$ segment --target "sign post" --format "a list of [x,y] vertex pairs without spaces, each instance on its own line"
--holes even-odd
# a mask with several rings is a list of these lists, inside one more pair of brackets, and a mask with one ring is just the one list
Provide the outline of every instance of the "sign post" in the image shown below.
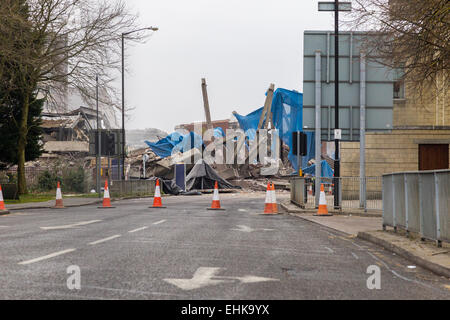
[[[339,129],[339,11],[351,11],[351,2],[340,2],[336,0],[333,2],[319,2],[319,11],[334,11],[335,21],[335,49],[334,53],[335,59],[334,58],[335,64],[335,129]],[[335,209],[340,209],[339,192],[340,163],[339,144],[339,139],[335,137],[335,149],[334,172],[334,205]]]

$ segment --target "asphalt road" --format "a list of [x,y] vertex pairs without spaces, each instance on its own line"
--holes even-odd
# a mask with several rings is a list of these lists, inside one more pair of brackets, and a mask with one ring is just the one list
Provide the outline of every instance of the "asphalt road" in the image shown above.
[[[58,210],[40,209],[18,212],[0,218],[0,299],[313,299],[450,299],[450,282],[418,267],[414,269],[408,268],[412,263],[374,245],[302,219],[285,214],[273,216],[261,215],[264,205],[264,194],[221,194],[221,202],[226,211],[206,211],[211,202],[211,195],[163,198],[166,209],[148,209],[152,199],[139,199],[114,202],[115,209],[103,210],[90,206]],[[367,268],[373,265],[380,267],[380,289],[367,289]],[[79,266],[81,288],[70,290],[67,285],[68,278],[76,274],[67,272],[69,266]]]

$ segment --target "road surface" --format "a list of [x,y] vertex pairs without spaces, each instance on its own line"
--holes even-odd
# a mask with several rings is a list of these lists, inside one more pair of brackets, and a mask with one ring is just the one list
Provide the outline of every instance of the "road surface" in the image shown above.
[[[137,199],[114,202],[115,209],[103,210],[94,205],[60,210],[40,209],[17,212],[0,217],[0,299],[265,299],[450,299],[450,281],[420,268],[408,268],[412,263],[374,245],[311,222],[285,214],[273,216],[262,215],[265,194],[221,194],[221,204],[227,211],[206,211],[211,202],[211,195],[162,198],[166,209],[148,209],[152,199]],[[380,289],[368,289],[367,280],[372,274],[366,273],[369,266],[378,266],[380,271]]]

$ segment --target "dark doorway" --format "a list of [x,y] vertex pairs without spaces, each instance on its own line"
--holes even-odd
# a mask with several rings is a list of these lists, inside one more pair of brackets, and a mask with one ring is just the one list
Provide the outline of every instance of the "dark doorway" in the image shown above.
[[449,169],[449,144],[419,144],[419,170],[426,170]]

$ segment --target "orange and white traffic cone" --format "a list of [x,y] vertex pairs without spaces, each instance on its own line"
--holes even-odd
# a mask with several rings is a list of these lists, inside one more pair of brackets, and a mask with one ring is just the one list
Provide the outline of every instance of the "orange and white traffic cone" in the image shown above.
[[308,189],[308,195],[312,195],[313,194],[312,185],[313,184],[309,184]]
[[61,209],[65,208],[63,204],[62,194],[59,180],[57,183],[56,198],[54,209]]
[[4,201],[2,191],[1,184],[0,187],[0,215],[3,214],[7,214],[10,212],[5,208]]
[[162,207],[162,202],[161,195],[159,179],[157,179],[156,182],[155,193],[154,195],[153,206],[149,207],[150,208],[167,208],[163,206]]
[[276,214],[278,213],[278,209],[276,195],[275,186],[272,182],[272,186],[271,190],[272,194],[272,199],[273,213]]
[[316,214],[313,215],[317,216],[332,216],[332,214],[328,212],[327,206],[326,197],[323,184],[321,184],[321,187],[319,201],[319,205],[318,210]]
[[277,214],[278,212],[276,205],[275,192],[270,183],[270,181],[267,186],[265,202],[265,208],[263,213],[261,214]]
[[212,204],[210,208],[207,208],[207,210],[226,210],[222,208],[221,208],[219,196],[219,192],[218,183],[217,180],[215,183],[213,197]]
[[108,185],[108,180],[105,180],[104,194],[103,203],[101,207],[99,207],[97,208],[103,209],[116,208],[112,206],[111,207],[110,195]]

